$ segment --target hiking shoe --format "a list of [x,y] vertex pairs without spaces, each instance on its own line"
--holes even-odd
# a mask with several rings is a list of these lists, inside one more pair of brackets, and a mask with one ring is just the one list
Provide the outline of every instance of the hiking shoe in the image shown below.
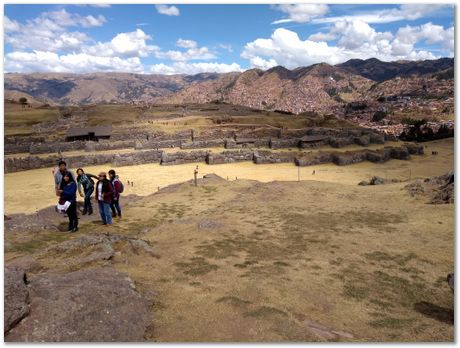
[[83,210],[82,213],[82,215],[86,215],[87,214],[87,210]]
[[77,232],[78,231],[78,227],[76,227],[74,228],[68,232],[72,233]]
[[88,215],[92,215],[93,213],[93,211],[91,210],[89,210]]

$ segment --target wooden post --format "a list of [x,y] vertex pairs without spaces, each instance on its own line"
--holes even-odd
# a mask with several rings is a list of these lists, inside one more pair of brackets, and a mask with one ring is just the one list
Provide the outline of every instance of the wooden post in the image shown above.
[[197,186],[197,179],[198,169],[198,165],[194,171],[194,185]]

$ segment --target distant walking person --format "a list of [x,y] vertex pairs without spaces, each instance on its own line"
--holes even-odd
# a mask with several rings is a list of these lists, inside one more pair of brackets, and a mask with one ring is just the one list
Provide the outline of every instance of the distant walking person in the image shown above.
[[109,173],[109,178],[113,188],[113,194],[111,204],[112,217],[117,217],[117,215],[120,219],[122,215],[120,204],[120,195],[124,190],[124,186],[120,180],[118,174],[117,176],[115,170],[111,169],[108,173]]
[[66,173],[69,173],[72,177],[72,178],[75,183],[75,176],[73,172],[67,169],[67,165],[65,161],[61,160],[60,160],[58,164],[58,168],[53,170],[55,185],[56,194],[59,196],[58,190],[62,190],[64,184],[63,183],[63,178]]
[[[77,168],[77,186],[80,197],[84,197],[84,209],[82,213],[84,215],[88,214],[89,215],[93,214],[93,210],[91,202],[91,196],[94,191],[94,182],[92,178],[97,180],[98,177],[89,173],[85,173],[82,168]],[[82,186],[83,188],[83,194],[82,191]]]
[[62,201],[70,202],[70,204],[66,211],[69,221],[68,232],[74,232],[78,231],[78,222],[76,200],[76,196],[77,186],[71,174],[66,172],[63,177],[63,181],[62,189],[57,190],[59,191]]
[[106,226],[112,224],[112,217],[110,211],[110,204],[112,199],[113,191],[112,185],[108,179],[105,172],[101,172],[98,176],[99,179],[96,185],[95,197],[98,202],[98,206],[100,215],[102,220],[102,224]]

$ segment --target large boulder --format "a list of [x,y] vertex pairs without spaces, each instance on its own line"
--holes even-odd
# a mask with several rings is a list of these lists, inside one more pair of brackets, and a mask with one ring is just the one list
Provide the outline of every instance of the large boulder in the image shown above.
[[125,275],[109,267],[103,268],[89,268],[66,274],[57,274],[45,273],[30,281],[30,315],[9,331],[4,339],[10,342],[136,342],[144,340],[144,334],[151,321],[148,301],[136,291],[133,282]]
[[356,137],[354,138],[354,142],[358,145],[364,146],[368,146],[370,142],[370,139],[368,135],[361,135],[363,136]]
[[331,146],[336,148],[340,148],[353,144],[354,140],[354,138],[352,137],[337,137],[339,138],[334,137],[330,137],[329,140],[330,147]]
[[405,147],[394,147],[393,149],[392,147],[390,154],[391,158],[395,159],[404,160],[408,160],[410,159],[410,155],[408,149]]
[[372,132],[369,134],[370,143],[380,144],[384,144],[385,142],[385,136],[382,134],[380,134]]
[[25,317],[29,314],[30,310],[29,305],[29,292],[26,283],[26,276],[24,270],[18,267],[6,267],[4,274],[4,332],[6,333],[11,329]]
[[411,143],[403,145],[408,149],[409,154],[422,155],[424,154],[424,149],[423,145],[413,144],[409,144]]

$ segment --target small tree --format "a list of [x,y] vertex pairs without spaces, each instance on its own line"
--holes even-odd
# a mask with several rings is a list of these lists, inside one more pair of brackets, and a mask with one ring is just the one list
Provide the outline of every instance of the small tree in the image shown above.
[[19,102],[21,103],[23,108],[25,108],[25,107],[28,102],[27,103],[27,98],[23,97],[21,97],[20,99],[19,97]]

